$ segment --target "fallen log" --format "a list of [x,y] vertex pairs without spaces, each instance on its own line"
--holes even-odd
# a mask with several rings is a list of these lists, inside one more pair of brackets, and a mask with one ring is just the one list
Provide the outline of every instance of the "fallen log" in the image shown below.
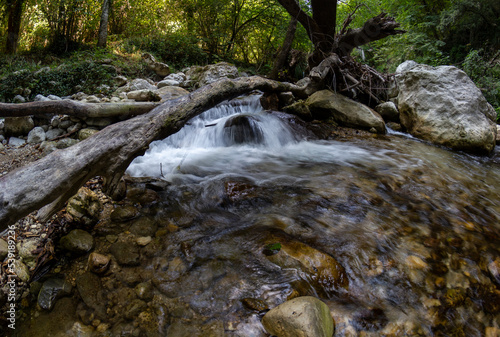
[[161,104],[160,103],[146,102],[107,103],[85,103],[69,100],[63,100],[61,101],[48,101],[21,103],[16,104],[12,103],[0,103],[0,117],[20,117],[24,116],[54,114],[56,115],[61,114],[83,118],[87,117],[92,118],[119,117],[129,117],[144,114],[150,111]]
[[290,91],[302,98],[306,88],[291,84],[274,81],[256,76],[232,80],[223,79],[174,100],[167,101],[147,113],[107,127],[98,133],[75,145],[66,149],[56,151],[37,161],[11,172],[0,178],[0,230],[4,229],[35,210],[39,210],[38,217],[42,222],[62,208],[65,202],[88,180],[98,175],[105,177],[105,188],[108,193],[113,192],[117,186],[121,177],[133,159],[146,151],[152,141],[164,138],[178,131],[192,118],[223,101],[254,90],[260,90],[266,92],[277,92]]

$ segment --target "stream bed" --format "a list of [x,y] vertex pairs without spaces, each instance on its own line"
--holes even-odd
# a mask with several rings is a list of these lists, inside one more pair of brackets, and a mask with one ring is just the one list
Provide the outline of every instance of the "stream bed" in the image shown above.
[[497,336],[500,320],[500,165],[491,159],[449,151],[398,133],[357,137],[346,141],[314,139],[306,130],[300,132],[284,123],[280,115],[261,111],[257,98],[235,104],[216,107],[193,120],[177,134],[152,145],[147,153],[133,162],[127,172],[131,176],[160,178],[129,186],[128,197],[113,211],[132,212],[130,217],[116,217],[93,228],[94,251],[113,257],[109,271],[99,276],[86,270],[88,255],[80,257],[57,273],[75,287],[72,296],[59,299],[51,312],[33,308],[28,319],[20,328],[19,336],[269,336],[259,322],[266,310],[296,296],[313,295],[328,304],[336,323],[335,336]]

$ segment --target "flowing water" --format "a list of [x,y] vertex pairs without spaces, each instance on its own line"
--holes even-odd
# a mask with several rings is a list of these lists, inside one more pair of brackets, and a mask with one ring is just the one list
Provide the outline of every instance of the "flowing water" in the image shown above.
[[[140,266],[121,267],[112,286],[103,281],[103,292],[110,294],[136,288],[139,282],[151,282],[153,295],[143,300],[148,304],[129,316],[129,307],[119,302],[132,295],[109,297],[107,305],[114,314],[109,331],[133,331],[137,335],[183,336],[267,336],[260,322],[266,307],[271,308],[294,296],[313,295],[327,303],[336,321],[335,336],[483,336],[497,332],[500,321],[500,280],[496,266],[500,267],[500,166],[491,160],[445,150],[397,133],[355,138],[348,141],[316,140],[307,131],[299,132],[285,123],[282,115],[263,112],[256,97],[219,106],[194,119],[177,134],[152,144],[149,151],[130,165],[128,174],[138,177],[154,176],[169,183],[158,193],[159,199],[141,209],[142,217],[153,222],[155,240],[140,250]],[[138,194],[154,185],[137,186]],[[131,230],[131,223],[119,226],[121,231]]]

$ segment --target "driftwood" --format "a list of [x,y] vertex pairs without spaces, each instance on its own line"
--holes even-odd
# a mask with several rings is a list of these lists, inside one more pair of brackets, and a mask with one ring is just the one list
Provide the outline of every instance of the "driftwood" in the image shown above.
[[152,141],[164,138],[180,130],[187,121],[210,108],[223,101],[254,90],[261,90],[265,92],[276,92],[291,91],[300,98],[304,96],[305,88],[291,84],[278,82],[255,76],[233,80],[223,79],[174,100],[166,101],[148,113],[108,126],[93,136],[69,148],[56,151],[37,161],[11,172],[0,178],[0,231],[35,210],[39,210],[39,218],[43,221],[63,207],[64,203],[88,180],[98,175],[105,177],[105,188],[108,193],[114,191],[126,169],[134,158],[144,153]]
[[53,101],[33,102],[17,104],[9,103],[0,103],[0,117],[17,117],[34,115],[57,114],[64,114],[82,118],[87,117],[101,118],[108,117],[129,117],[144,114],[150,111],[161,104],[159,103],[146,102],[120,103],[85,103],[69,100],[64,100],[60,101]]

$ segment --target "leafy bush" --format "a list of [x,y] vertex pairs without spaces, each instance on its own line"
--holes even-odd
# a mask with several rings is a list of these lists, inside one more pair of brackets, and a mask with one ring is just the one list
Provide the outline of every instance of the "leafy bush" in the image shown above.
[[131,53],[140,50],[152,53],[171,67],[178,69],[193,65],[203,65],[208,63],[208,54],[199,47],[199,40],[194,37],[182,34],[171,34],[169,35],[161,35],[131,38],[126,41],[124,47],[126,52]]
[[[113,78],[116,74],[116,69],[111,66],[97,63],[93,61],[82,61],[84,62],[65,63],[55,68],[47,68],[34,72],[27,68],[12,72],[0,78],[0,100],[10,102],[16,94],[24,93],[25,97],[32,100],[37,94],[65,96],[73,94],[79,91],[91,93],[95,92],[98,86],[105,84],[111,87]],[[30,94],[27,94],[27,89],[29,89]]]
[[500,65],[497,63],[488,62],[485,58],[482,50],[471,50],[465,58],[461,66],[462,68],[481,90],[482,90],[483,94],[487,100],[495,109],[497,113],[497,120],[500,120]]

